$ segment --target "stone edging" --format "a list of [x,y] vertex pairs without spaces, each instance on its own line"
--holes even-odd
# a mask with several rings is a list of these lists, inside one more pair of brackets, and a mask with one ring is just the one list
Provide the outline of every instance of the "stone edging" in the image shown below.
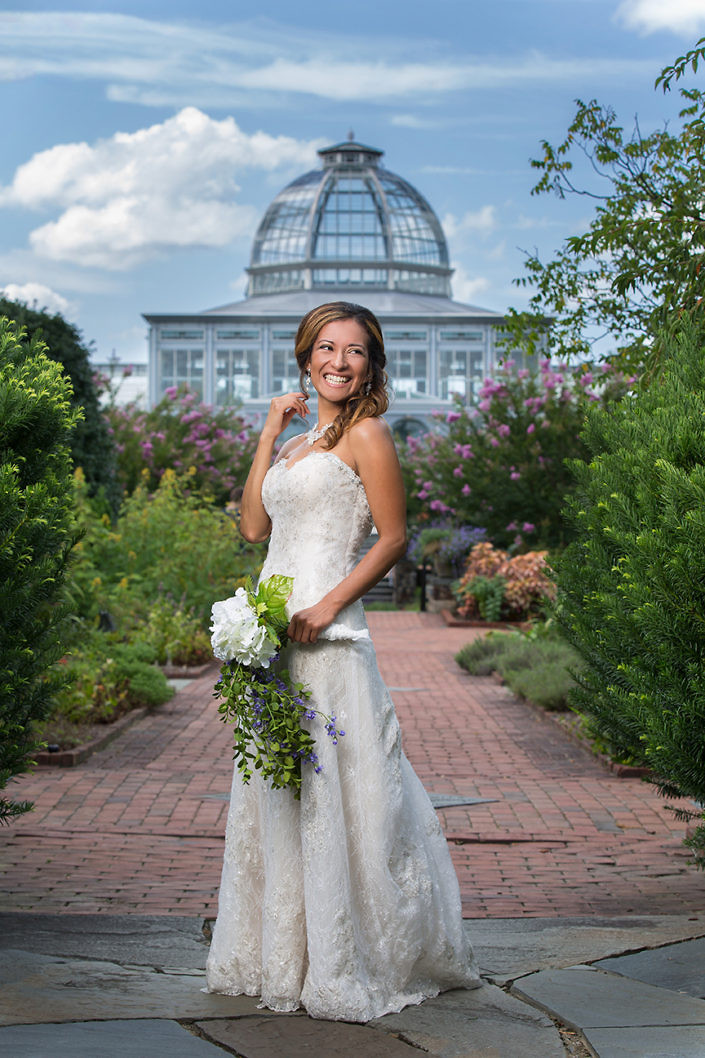
[[204,675],[213,664],[215,659],[214,659],[197,666],[190,667],[186,666],[164,665],[159,667],[167,679],[195,679]]
[[[547,717],[572,739],[576,743],[588,749],[601,764],[620,778],[644,778],[652,775],[652,770],[647,767],[623,764],[614,761],[606,755],[596,750],[589,740],[578,734],[571,725],[562,723],[560,718],[562,714],[539,706],[527,699],[514,695],[521,701],[540,714]],[[494,671],[489,675],[493,681],[503,686],[507,686],[506,682],[499,672]]]
[[127,728],[147,714],[148,710],[145,706],[131,711],[111,724],[107,725],[104,734],[88,742],[71,749],[60,750],[56,752],[42,751],[33,755],[38,766],[73,767],[81,763],[95,752],[104,748]]

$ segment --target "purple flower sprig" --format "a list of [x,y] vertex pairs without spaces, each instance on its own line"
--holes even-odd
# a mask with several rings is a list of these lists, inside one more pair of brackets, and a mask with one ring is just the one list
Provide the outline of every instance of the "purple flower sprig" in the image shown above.
[[[315,750],[315,739],[303,722],[323,721],[326,732],[335,745],[346,732],[336,727],[337,719],[310,707],[311,692],[302,684],[294,682],[287,669],[278,669],[276,664],[266,669],[247,666],[233,660],[223,664],[213,695],[220,699],[218,710],[222,720],[234,724],[234,759],[244,782],[248,782],[254,771],[259,771],[262,777],[270,781],[273,789],[291,789],[296,799],[300,798],[302,779],[302,764],[310,764],[318,775],[323,769]],[[270,661],[276,663],[279,659],[276,654]]]

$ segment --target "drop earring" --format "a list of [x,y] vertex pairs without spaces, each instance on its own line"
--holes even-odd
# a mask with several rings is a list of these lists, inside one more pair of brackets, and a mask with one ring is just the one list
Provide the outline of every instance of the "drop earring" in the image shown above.
[[307,395],[310,395],[311,387],[311,374],[310,370],[306,370],[304,378],[303,387]]
[[365,396],[369,396],[371,392],[372,388],[372,383],[369,378],[364,385],[363,389]]

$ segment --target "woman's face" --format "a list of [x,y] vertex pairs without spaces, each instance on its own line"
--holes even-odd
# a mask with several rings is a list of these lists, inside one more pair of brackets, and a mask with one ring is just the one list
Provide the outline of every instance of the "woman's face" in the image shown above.
[[334,404],[343,404],[359,392],[368,376],[369,370],[368,336],[365,328],[354,319],[344,319],[331,322],[323,327],[314,342],[308,366],[313,386],[321,397]]

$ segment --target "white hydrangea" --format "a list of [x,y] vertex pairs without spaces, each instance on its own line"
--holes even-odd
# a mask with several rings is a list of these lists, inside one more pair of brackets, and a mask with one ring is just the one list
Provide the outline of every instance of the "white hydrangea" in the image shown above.
[[235,660],[246,666],[267,668],[276,648],[267,636],[265,628],[258,623],[257,615],[249,603],[245,589],[239,587],[234,596],[224,600],[215,602],[212,607],[211,642],[214,655],[222,661]]

